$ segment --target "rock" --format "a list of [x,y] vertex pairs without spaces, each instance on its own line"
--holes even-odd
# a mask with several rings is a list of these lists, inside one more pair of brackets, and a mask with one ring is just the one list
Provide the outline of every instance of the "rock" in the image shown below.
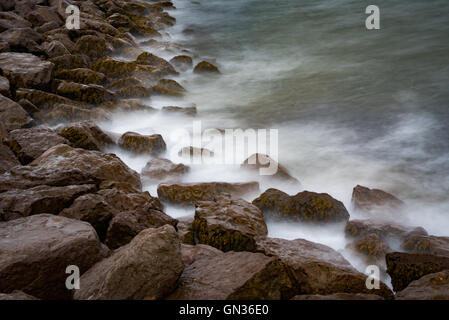
[[[83,68],[89,68],[90,64],[90,62],[87,56],[79,54],[66,54],[52,58],[48,59],[55,65],[55,73],[65,70]],[[66,44],[64,44],[69,51],[73,51],[69,49]]]
[[8,293],[14,290],[20,290],[41,299],[69,299],[72,293],[66,288],[65,283],[67,276],[66,267],[70,265],[76,265],[82,274],[104,256],[105,252],[99,241],[95,230],[87,223],[53,215],[43,214],[19,219],[0,224],[0,292]]
[[267,255],[279,257],[282,263],[286,265],[295,282],[295,286],[298,290],[298,294],[327,295],[337,293],[354,293],[375,294],[383,297],[387,299],[392,299],[393,295],[388,287],[380,281],[380,289],[376,290],[371,290],[366,287],[366,282],[367,276],[355,270],[347,260],[339,253],[324,245],[307,241],[303,239],[289,240],[273,238],[261,238],[257,240],[257,251]]
[[32,103],[29,100],[25,99],[20,99],[18,102],[18,103],[28,114],[32,115],[35,113],[39,112],[39,109]]
[[402,241],[408,234],[413,233],[423,234],[427,235],[427,233],[424,229],[420,228],[416,228],[403,226],[395,224],[390,222],[376,221],[367,219],[363,220],[354,220],[348,221],[346,225],[345,230],[346,235],[353,237],[357,237],[366,236],[372,234],[376,234],[381,239],[385,241]]
[[61,81],[56,90],[57,94],[64,96],[71,99],[88,103],[95,104],[99,104],[105,101],[110,101],[116,98],[114,93],[110,91],[99,85],[92,84],[88,84],[88,85],[65,81]]
[[96,84],[100,85],[106,82],[106,77],[104,74],[85,68],[75,68],[77,69],[65,70],[61,70],[55,73],[55,76],[59,79],[61,79],[83,84]]
[[48,42],[44,42],[41,46],[41,48],[46,54],[49,58],[52,58],[68,54],[70,54],[70,52],[61,42],[57,40],[55,40]]
[[18,290],[14,290],[13,292],[8,294],[0,293],[0,300],[40,300],[36,298],[23,292]]
[[169,224],[176,228],[177,220],[170,217],[161,211],[152,209],[150,205],[145,206],[147,207],[140,208],[133,211],[129,211],[121,212],[114,216],[107,231],[106,244],[112,250],[127,244],[138,234],[143,230],[149,228],[157,228]]
[[184,267],[181,254],[180,242],[173,227],[168,225],[155,229],[146,229],[141,232],[127,245],[114,252],[112,256],[98,263],[83,275],[80,280],[80,289],[75,292],[74,296],[75,300],[114,300],[131,299],[135,300],[148,299],[156,299],[164,297],[174,289]]
[[159,184],[157,190],[159,198],[163,200],[177,204],[184,204],[182,205],[194,204],[198,201],[213,201],[219,194],[228,193],[235,197],[242,197],[256,193],[259,191],[259,184],[255,182],[235,183],[217,182],[209,182],[205,183],[188,183],[166,184],[168,183]]
[[58,168],[67,167],[79,169],[85,173],[102,181],[107,180],[112,181],[125,182],[130,184],[140,190],[141,186],[139,174],[128,167],[114,154],[104,154],[100,152],[81,149],[77,148],[73,148],[67,145],[62,144],[51,148],[30,164],[43,168]]
[[375,264],[384,268],[385,262],[385,255],[393,250],[388,245],[384,240],[382,240],[377,234],[373,233],[368,235],[365,235],[357,239],[352,243],[347,246],[353,250],[356,254],[361,255],[368,264]]
[[342,202],[335,199],[328,194],[305,191],[299,193],[294,196],[290,196],[284,192],[274,189],[268,189],[251,203],[255,205],[263,212],[266,217],[271,217],[277,219],[281,219],[285,218],[298,221],[319,222],[334,222],[347,221],[349,218],[349,214]]
[[11,51],[11,50],[8,43],[2,40],[0,40],[0,53],[7,52]]
[[336,294],[324,295],[299,295],[292,298],[291,300],[384,300],[384,298],[380,296],[373,294],[351,293],[334,293]]
[[[40,110],[50,110],[55,107],[62,104],[71,105],[75,104],[75,102],[69,99],[58,95],[39,90],[21,88],[16,91],[16,99],[21,100],[25,99],[32,103],[34,106]],[[78,105],[82,106],[81,103],[76,102]]]
[[108,110],[115,111],[141,111],[154,112],[157,110],[153,108],[142,103],[141,103],[139,99],[121,99],[121,100],[110,102],[103,103],[101,106],[106,109]]
[[145,153],[155,155],[162,153],[166,150],[166,145],[161,135],[157,134],[149,135],[141,135],[137,133],[131,132],[126,132],[119,138],[118,145],[124,149],[136,153]]
[[0,53],[0,69],[2,69],[3,73],[9,80],[11,85],[16,88],[22,87],[27,88],[45,88],[50,82],[54,66],[54,64],[48,61],[43,61],[33,54],[25,53],[8,52],[6,53]]
[[186,90],[177,82],[175,80],[167,79],[159,79],[157,85],[156,85],[152,87],[152,92],[156,94],[162,94],[167,95],[178,96],[183,95]]
[[40,26],[35,28],[35,29],[38,33],[45,34],[45,33],[59,28],[59,26],[57,22],[51,21],[50,22],[44,23],[44,24]]
[[191,245],[195,245],[195,239],[193,231],[192,225],[194,218],[193,216],[188,216],[186,217],[178,218],[177,231],[182,243],[184,244]]
[[382,190],[376,189],[371,189],[358,185],[353,189],[352,198],[352,204],[356,210],[362,210],[368,211],[378,209],[384,210],[388,208],[393,209],[400,209],[405,203],[394,196]]
[[142,170],[141,175],[145,178],[150,181],[163,181],[165,182],[170,181],[172,182],[178,180],[185,174],[189,171],[189,167],[183,164],[175,164],[167,159],[151,159],[145,166]]
[[442,271],[442,270],[449,269],[449,258],[445,257],[427,254],[402,253],[398,252],[393,252],[386,255],[387,272],[390,276],[392,285],[395,291],[400,291],[404,289],[413,281],[419,279],[425,275]]
[[191,57],[184,55],[178,55],[180,56],[176,56],[170,60],[170,63],[174,66],[179,70],[182,71],[186,71],[192,68],[193,62]]
[[444,271],[436,273],[429,274],[421,278],[410,283],[405,289],[401,291],[396,294],[396,300],[449,300],[449,270],[444,270]]
[[26,19],[32,23],[35,27],[41,26],[46,23],[50,22],[54,22],[59,25],[59,26],[63,24],[63,22],[55,9],[48,7],[43,6],[39,6],[37,7],[26,15]]
[[60,135],[68,140],[73,147],[77,148],[81,148],[89,150],[102,150],[106,147],[114,144],[114,141],[105,133],[94,123],[90,121],[80,121],[82,122],[73,123],[66,126],[61,129],[59,133]]
[[176,75],[177,73],[173,66],[168,62],[167,61],[148,52],[144,52],[138,56],[136,60],[137,65],[138,64],[145,65],[149,65],[153,67],[158,69],[161,73],[161,76],[166,75]]
[[[1,10],[0,15],[0,32],[3,32],[9,29],[23,28],[27,28],[32,27],[32,24],[28,21],[19,15],[15,13],[10,11],[6,12],[8,10],[4,9],[6,10]],[[0,5],[0,7],[4,3],[10,0],[4,0]],[[14,2],[13,5],[14,7]]]
[[12,51],[25,52],[40,54],[42,51],[39,45],[43,41],[42,35],[30,28],[14,28],[0,33],[0,40],[7,42]]
[[136,98],[136,97],[140,98],[149,97],[151,92],[151,90],[143,86],[131,86],[123,88],[122,88],[115,92],[121,97],[126,98]]
[[255,206],[241,199],[234,200],[226,196],[221,196],[213,201],[201,201],[196,203],[195,216],[192,227],[195,237],[197,237],[200,243],[209,245],[225,252],[230,251],[255,251],[256,247],[256,243],[255,238],[259,236],[267,236],[268,230],[260,210]]
[[48,149],[59,144],[68,143],[68,141],[49,128],[39,127],[24,129],[17,129],[10,132],[8,137],[4,142],[14,153],[20,162],[25,165],[31,162],[37,158]]
[[405,238],[403,243],[401,246],[403,249],[413,253],[423,253],[441,256],[449,257],[449,237],[428,236],[425,234],[420,234],[412,233]]
[[148,206],[152,209],[161,211],[163,210],[163,206],[158,198],[151,196],[149,192],[141,192],[131,185],[127,183],[108,181],[100,183],[100,190],[98,192],[107,202],[117,210],[121,212],[126,211],[132,211],[141,208],[145,208]]
[[214,156],[214,152],[210,150],[205,148],[200,148],[191,146],[189,147],[184,147],[178,152],[178,156],[183,157],[189,159],[200,157],[202,158],[205,157],[212,157]]
[[[0,143],[0,174],[4,174],[3,173],[8,171],[12,168],[18,165],[20,165],[20,163],[18,160],[9,148],[1,143],[1,140]],[[1,178],[0,181],[1,183]]]
[[194,262],[201,259],[208,259],[215,256],[224,254],[223,252],[213,247],[206,245],[200,244],[194,245],[182,244],[181,247],[182,256],[185,267],[189,266]]
[[216,73],[216,74],[220,73],[218,68],[212,64],[206,61],[202,61],[196,65],[194,69],[194,73],[200,74],[205,73]]
[[33,116],[38,120],[44,123],[52,124],[56,125],[62,122],[68,122],[88,120],[108,120],[110,115],[110,114],[101,108],[89,109],[81,107],[78,107],[72,104],[56,104],[48,111],[41,111]]
[[187,107],[169,106],[165,106],[160,109],[164,112],[176,113],[183,114],[189,116],[194,116],[197,114],[197,110],[195,106],[191,107]]
[[95,191],[96,189],[95,185],[82,185],[58,187],[53,187],[43,185],[24,190],[11,190],[1,193],[0,194],[0,221],[6,221],[43,213],[58,214],[65,208],[71,205],[76,198],[83,194]]
[[108,48],[105,40],[97,36],[90,35],[86,35],[79,38],[78,39],[75,44],[75,50],[80,53],[92,58],[97,58],[106,54]]
[[6,78],[2,76],[0,76],[0,94],[7,97],[11,97],[10,87],[9,80]]
[[33,120],[28,114],[20,105],[6,97],[0,94],[0,121],[4,126],[5,131],[13,131],[11,130],[27,127],[29,127],[33,124]]
[[186,267],[179,281],[178,288],[166,299],[173,300],[272,300],[287,299],[294,295],[294,288],[289,276],[283,264],[276,257],[268,257],[262,254],[246,252],[228,252],[214,254],[210,257],[204,257],[196,260]]
[[92,66],[93,70],[104,74],[108,77],[123,77],[132,75],[136,69],[136,62],[131,62],[116,60],[112,58],[106,56],[97,60]]

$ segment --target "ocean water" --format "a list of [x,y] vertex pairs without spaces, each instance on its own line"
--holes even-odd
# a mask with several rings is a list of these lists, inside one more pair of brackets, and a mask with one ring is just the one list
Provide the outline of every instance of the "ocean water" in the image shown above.
[[[311,0],[173,0],[177,9],[169,13],[177,19],[177,24],[165,31],[163,40],[176,43],[167,50],[149,50],[167,59],[183,53],[184,48],[196,61],[207,60],[217,65],[222,73],[219,77],[198,76],[189,71],[175,78],[189,91],[183,99],[153,98],[145,103],[157,108],[168,105],[188,106],[195,103],[202,128],[277,129],[279,134],[279,162],[301,181],[302,187],[263,184],[262,189],[273,187],[294,194],[303,190],[328,193],[345,203],[353,219],[359,217],[350,204],[352,188],[358,184],[391,192],[407,203],[405,214],[385,212],[382,217],[399,223],[425,227],[431,234],[449,236],[449,2],[445,0],[381,0],[377,1],[333,0],[329,1]],[[189,141],[179,137],[182,129],[192,131],[193,118],[160,114],[129,113],[115,115],[113,121],[100,124],[105,129],[119,134],[129,130],[144,133],[162,133],[169,149],[164,156],[177,161],[176,154],[180,146],[188,145]],[[341,251],[346,243],[342,226],[317,227],[288,223],[269,223],[269,235],[289,239],[302,238],[323,243]],[[238,165],[195,165],[183,181],[242,181],[254,178],[241,171]],[[379,5],[381,30],[368,31],[365,27],[365,8],[371,4]],[[136,157],[119,150],[113,150],[133,169],[140,171],[149,157]],[[193,209],[186,210],[168,207],[167,212],[176,217],[193,213]],[[156,185],[145,185],[146,189],[155,195]]]

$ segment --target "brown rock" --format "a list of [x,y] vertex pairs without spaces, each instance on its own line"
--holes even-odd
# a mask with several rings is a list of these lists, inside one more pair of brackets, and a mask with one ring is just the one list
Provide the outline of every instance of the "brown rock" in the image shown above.
[[191,57],[184,55],[178,55],[180,56],[176,56],[170,60],[170,63],[174,66],[179,70],[182,71],[186,71],[192,68],[193,62]]
[[210,63],[206,61],[202,61],[196,65],[194,69],[194,73],[199,73],[197,74],[204,73],[220,73],[217,67]]
[[20,105],[6,97],[0,94],[0,122],[2,122],[6,131],[10,131],[16,129],[27,127],[31,126],[33,124],[33,120],[28,114]]
[[107,45],[106,40],[97,36],[90,35],[86,35],[79,38],[78,39],[75,44],[75,49],[76,51],[92,58],[97,58],[106,54],[107,52]]
[[85,68],[75,68],[77,69],[65,70],[61,70],[55,73],[55,76],[59,79],[61,79],[83,84],[103,84],[106,80],[106,76],[102,73],[98,72]]
[[406,237],[401,247],[405,250],[415,253],[423,253],[441,256],[449,257],[449,237],[441,237],[415,234],[411,234]]
[[[18,165],[20,165],[20,163],[13,153],[12,152],[7,146],[2,144],[0,140],[0,174],[4,174],[3,173],[8,171],[14,167]],[[0,177],[0,184],[2,180]]]
[[175,80],[167,79],[160,79],[155,86],[152,87],[152,92],[156,94],[170,95],[174,96],[178,96],[183,95],[186,90],[177,82]]
[[223,254],[223,252],[213,247],[206,245],[202,244],[192,245],[186,244],[182,244],[181,247],[182,256],[185,267],[189,266],[194,262],[201,259],[208,259],[215,256]]
[[0,293],[0,300],[40,300],[36,298],[23,292],[18,290],[14,290],[14,291],[8,294]]
[[291,300],[384,300],[384,298],[380,296],[374,294],[348,293],[334,293],[336,294],[324,295],[299,295],[292,298]]
[[429,274],[421,278],[410,283],[405,289],[401,291],[396,294],[396,300],[449,300],[449,270],[444,270],[444,271],[436,273]]
[[[49,59],[55,66],[55,72],[59,72],[63,70],[82,68],[89,68],[90,64],[89,58],[87,56],[79,54],[65,54],[60,56],[59,56]],[[68,45],[64,44],[69,51],[72,51],[66,46]]]
[[394,196],[382,190],[376,189],[371,189],[358,185],[353,189],[352,199],[352,203],[355,209],[360,210],[367,210],[369,211],[377,208],[384,208],[399,209],[405,204],[400,200]]
[[171,181],[171,182],[179,180],[181,177],[183,175],[189,171],[189,167],[183,164],[175,164],[167,159],[151,159],[145,166],[142,170],[141,175],[145,178],[150,181],[155,181],[164,182]]
[[403,226],[389,222],[377,221],[367,219],[363,220],[354,220],[348,221],[346,225],[345,230],[346,235],[353,237],[368,236],[366,235],[375,234],[381,239],[385,241],[397,240],[401,241],[408,235],[413,232],[413,234],[422,234],[426,235],[427,233],[424,229],[420,228],[416,228]]
[[81,148],[89,150],[102,150],[109,145],[113,145],[114,141],[105,133],[94,123],[90,121],[80,121],[82,122],[73,123],[66,126],[61,129],[59,133],[60,135],[68,140],[73,147],[77,148]]
[[9,80],[6,77],[0,76],[0,94],[4,96],[9,97],[11,96]]
[[362,236],[357,239],[352,243],[347,246],[353,250],[356,254],[361,255],[367,263],[371,264],[375,264],[379,266],[385,266],[385,258],[386,254],[392,251],[388,244],[383,240],[376,234],[372,232],[372,234]]
[[37,6],[34,10],[30,12],[26,15],[26,19],[32,23],[34,27],[40,26],[46,23],[51,22],[56,22],[59,26],[63,23],[56,10],[52,8],[44,6]]
[[59,56],[65,55],[66,54],[70,54],[69,50],[59,41],[58,40],[54,40],[49,42],[44,42],[41,46],[41,48],[46,54],[49,58],[53,58]]
[[110,186],[106,186],[102,183],[98,192],[107,202],[117,210],[121,212],[126,211],[131,211],[148,206],[148,205],[153,209],[161,211],[163,210],[163,206],[160,202],[158,198],[151,196],[149,192],[142,192],[135,190],[137,189],[131,190],[121,189],[121,186],[117,186],[117,183]]
[[68,122],[88,120],[105,120],[109,119],[110,114],[104,110],[100,108],[90,109],[85,108],[76,106],[72,104],[56,104],[48,111],[41,111],[33,115],[34,117],[42,122],[50,124],[58,124],[62,122]]
[[56,90],[57,94],[67,97],[67,98],[92,104],[99,104],[105,101],[115,100],[116,97],[114,93],[110,91],[99,85],[91,84],[86,85],[73,82],[61,81],[58,86]]
[[194,216],[188,216],[186,217],[178,218],[177,231],[182,243],[188,245],[195,245],[195,239],[193,231],[192,225],[194,218]]
[[42,35],[32,29],[28,27],[26,28],[13,28],[6,31],[0,33],[0,40],[7,42],[12,51],[25,52],[40,54],[42,51],[39,45],[43,41]]
[[194,116],[197,114],[197,110],[196,107],[187,107],[169,106],[165,106],[160,109],[164,112],[176,113],[183,114],[189,116]]
[[160,71],[162,76],[165,75],[169,75],[171,74],[176,75],[177,73],[173,66],[168,62],[167,61],[148,52],[144,52],[138,56],[136,60],[137,65],[138,64],[145,65],[149,65],[156,68]]
[[137,133],[131,132],[125,132],[120,138],[118,142],[119,146],[129,151],[137,153],[146,153],[156,155],[166,150],[166,145],[161,135],[157,134],[149,135],[141,135]]

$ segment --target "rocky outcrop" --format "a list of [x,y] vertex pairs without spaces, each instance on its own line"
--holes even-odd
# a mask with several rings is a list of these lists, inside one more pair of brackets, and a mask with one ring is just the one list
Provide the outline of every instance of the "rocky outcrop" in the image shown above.
[[145,299],[155,299],[162,298],[171,292],[175,287],[178,279],[183,271],[183,264],[179,239],[173,227],[168,225],[155,229],[146,229],[141,232],[127,245],[114,252],[112,256],[98,263],[83,275],[80,280],[80,290],[75,291],[74,298],[78,300],[107,300],[132,299],[136,300]]
[[10,131],[16,129],[28,127],[32,126],[34,121],[29,115],[19,104],[0,94],[0,122],[3,124],[6,131]]
[[219,74],[220,72],[218,68],[212,64],[206,61],[202,61],[196,65],[194,69],[194,73],[201,74]]
[[147,180],[153,182],[173,182],[179,180],[185,174],[189,171],[189,167],[183,164],[176,164],[167,159],[153,159],[148,162],[142,170],[141,175]]
[[429,274],[421,278],[410,283],[405,289],[401,291],[396,294],[396,300],[449,300],[449,270],[444,270],[444,271],[436,273]]
[[154,155],[160,154],[166,150],[166,145],[161,135],[157,134],[151,135],[141,135],[137,133],[131,132],[126,132],[119,138],[118,145],[122,148],[135,153],[146,153]]
[[356,210],[368,211],[376,209],[399,209],[404,206],[404,202],[400,200],[394,196],[382,190],[376,189],[371,189],[358,185],[353,189],[352,198],[352,204]]
[[276,219],[290,219],[298,221],[317,222],[335,222],[346,221],[349,219],[349,215],[343,203],[333,198],[327,194],[304,191],[299,193],[294,196],[290,196],[284,192],[274,189],[269,189],[252,202],[255,205],[263,212],[266,217],[270,217]]
[[94,229],[87,223],[53,215],[43,214],[15,220],[0,224],[0,292],[9,293],[15,290],[21,290],[26,293],[41,299],[69,299],[72,293],[66,288],[65,283],[67,277],[66,268],[70,265],[76,265],[80,270],[81,274],[101,259],[106,253],[100,243]]
[[95,124],[91,121],[83,121],[75,123],[64,126],[59,132],[60,135],[68,140],[73,147],[77,148],[81,148],[89,150],[102,150],[106,147],[114,144],[114,141]]

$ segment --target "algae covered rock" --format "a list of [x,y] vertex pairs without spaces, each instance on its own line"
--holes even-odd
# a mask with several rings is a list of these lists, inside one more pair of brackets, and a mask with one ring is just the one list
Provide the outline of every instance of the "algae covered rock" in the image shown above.
[[220,72],[218,68],[212,64],[206,61],[202,61],[196,65],[194,69],[194,73],[201,74],[219,74]]
[[99,104],[106,101],[110,101],[115,99],[116,97],[114,93],[110,91],[99,85],[91,84],[81,84],[73,82],[61,81],[57,87],[56,92],[60,95],[67,97],[67,98],[91,104]]
[[400,209],[404,206],[404,202],[400,200],[394,196],[382,190],[376,189],[371,189],[358,185],[353,189],[352,198],[352,202],[355,209],[369,211],[375,209]]
[[119,138],[118,145],[122,148],[132,152],[139,153],[146,153],[156,155],[165,151],[166,149],[166,145],[161,135],[157,134],[149,135],[141,135],[137,133],[131,132],[126,132]]
[[192,68],[193,62],[191,57],[184,55],[178,55],[180,56],[176,56],[170,60],[170,63],[174,66],[181,71],[186,71]]
[[113,145],[115,142],[94,123],[90,121],[82,121],[67,125],[60,130],[59,134],[63,137],[67,139],[73,147],[77,148],[81,148],[89,150],[102,150],[109,145]]
[[401,291],[396,294],[396,300],[449,300],[449,270],[445,270],[440,272],[429,274],[421,278],[410,283],[405,289]]
[[189,171],[189,167],[181,163],[176,164],[167,159],[153,159],[148,162],[142,170],[141,175],[145,178],[150,181],[157,181],[161,182],[174,181],[178,180],[185,174]]
[[84,84],[103,84],[106,80],[106,76],[102,73],[93,71],[93,70],[85,68],[77,68],[69,70],[64,69],[59,71],[55,73],[56,78],[64,80],[72,81],[77,83]]
[[3,125],[5,131],[10,131],[16,129],[22,128],[29,127],[33,124],[33,120],[28,114],[19,104],[4,96],[0,94],[0,121]]

